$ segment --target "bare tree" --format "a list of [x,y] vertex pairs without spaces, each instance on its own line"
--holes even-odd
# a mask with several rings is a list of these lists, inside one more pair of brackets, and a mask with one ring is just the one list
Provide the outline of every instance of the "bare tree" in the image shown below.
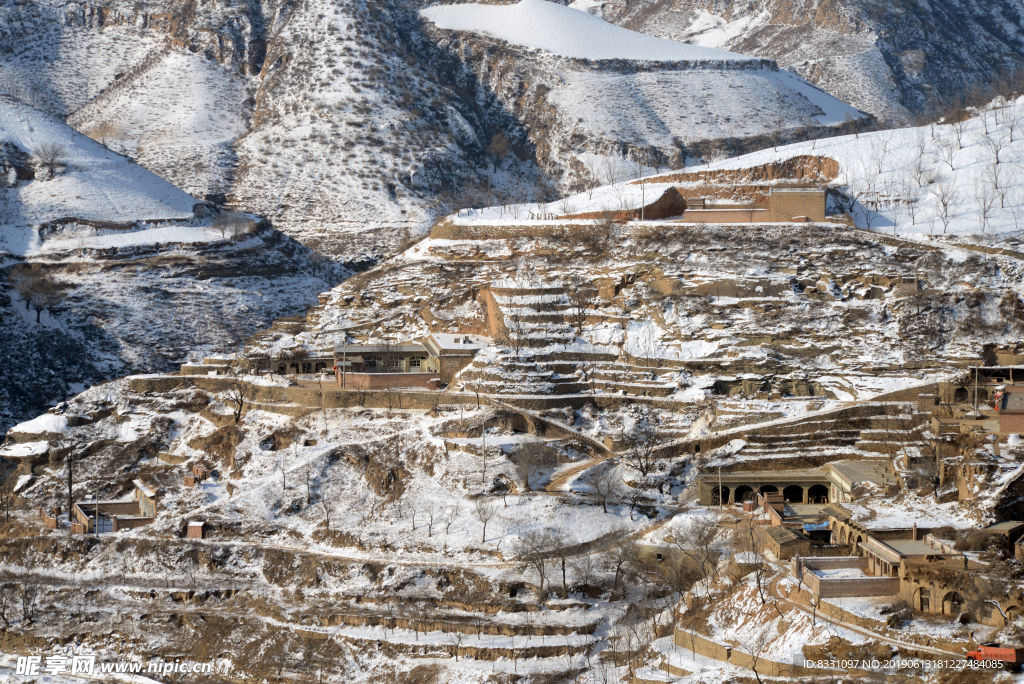
[[736,551],[754,562],[750,563],[743,563],[753,565],[753,571],[755,582],[762,605],[766,604],[765,592],[768,567],[761,557],[761,551],[757,536],[757,527],[749,520],[744,520],[735,529]]
[[14,491],[17,482],[17,478],[12,475],[5,478],[0,484],[0,508],[3,512],[5,522],[10,522],[10,513],[15,496]]
[[750,668],[754,673],[758,683],[761,684],[762,680],[757,669],[762,659],[762,657],[773,637],[769,625],[757,628],[748,634],[741,642],[743,649],[747,651],[751,658]]
[[637,565],[637,553],[635,540],[627,534],[622,534],[616,541],[606,548],[603,554],[603,559],[610,570],[614,573],[613,582],[613,587],[618,588],[623,581],[632,577]]
[[958,201],[958,192],[956,186],[949,182],[944,182],[935,187],[931,191],[938,201],[941,209],[939,217],[942,221],[944,228],[943,233],[946,233],[949,224],[953,217],[950,212],[950,208]]
[[10,583],[0,584],[0,620],[2,620],[5,628],[10,626],[10,621],[9,614],[13,611],[16,599],[15,592],[15,585]]
[[1016,131],[1020,129],[1024,123],[1024,107],[1021,107],[1015,98],[1004,110],[1003,115],[1003,120],[1009,131],[1009,143],[1014,142],[1014,138]]
[[229,385],[226,392],[228,400],[234,407],[233,413],[235,424],[239,423],[245,407],[252,397],[256,394],[257,388],[256,386],[247,382],[235,367],[231,365]]
[[445,508],[441,519],[445,526],[445,535],[448,535],[452,524],[460,518],[460,508],[458,504]]
[[986,135],[982,140],[982,144],[992,153],[994,160],[997,165],[1002,163],[1001,154],[1005,150],[1009,143],[1003,136],[997,133],[996,135]]
[[552,529],[534,529],[521,534],[514,548],[515,555],[528,567],[536,571],[539,579],[539,598],[543,599],[545,595],[544,588],[547,576],[548,564],[558,544],[558,538]]
[[608,502],[618,499],[621,494],[621,480],[616,473],[614,467],[602,467],[593,469],[587,481],[602,504],[603,510],[607,514],[607,506]]
[[961,148],[954,145],[948,138],[941,138],[938,148],[939,158],[950,167],[951,171],[955,171],[955,163],[957,155]]
[[717,576],[718,561],[719,553],[715,545],[718,527],[710,516],[684,518],[684,524],[678,526],[673,534],[673,543],[683,554],[691,560],[698,574],[698,578],[705,591],[705,595],[709,595],[711,580]]
[[61,144],[52,142],[42,143],[36,150],[34,150],[33,155],[38,166],[46,169],[51,179],[57,175],[58,170],[66,167],[66,161],[67,149]]
[[331,519],[334,511],[335,493],[333,482],[328,480],[319,484],[318,491],[318,503],[323,514],[326,528],[328,532],[331,530]]
[[511,310],[504,318],[504,324],[497,340],[503,345],[511,349],[516,360],[519,359],[521,351],[526,345],[528,337],[528,329],[524,319],[524,309],[520,306],[513,306]]
[[991,216],[997,197],[997,195],[988,188],[978,187],[976,194],[976,200],[978,204],[978,214],[983,236],[989,225]]
[[569,303],[570,318],[577,329],[577,334],[582,335],[582,330],[587,318],[588,310],[593,307],[598,291],[581,274],[573,273],[570,277],[566,289],[566,293]]
[[540,441],[522,443],[517,450],[514,460],[518,471],[522,479],[524,491],[529,492],[531,489],[530,479],[534,472],[539,469],[546,459],[547,453],[545,445]]
[[480,498],[475,502],[472,511],[473,516],[482,524],[482,542],[486,542],[486,530],[489,522],[498,515],[499,507],[496,502]]
[[963,141],[966,131],[969,118],[963,110],[961,110],[951,115],[955,120],[951,122],[951,129],[956,140],[957,148],[958,151],[963,149]]
[[428,538],[432,536],[432,529],[434,524],[440,513],[433,503],[429,503],[426,509],[426,513],[428,520]]
[[658,461],[656,453],[659,438],[655,429],[648,424],[638,428],[630,436],[623,438],[627,448],[623,458],[627,463],[645,477],[653,471]]
[[38,587],[28,583],[23,583],[20,594],[22,613],[22,619],[25,624],[30,624],[34,621],[35,608],[35,604],[38,594]]

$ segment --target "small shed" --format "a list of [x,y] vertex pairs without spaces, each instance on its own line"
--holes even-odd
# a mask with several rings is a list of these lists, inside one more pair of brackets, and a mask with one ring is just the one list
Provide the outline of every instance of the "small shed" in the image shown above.
[[201,539],[205,538],[207,530],[205,521],[197,521],[195,522],[189,522],[187,528],[187,538],[194,539]]
[[132,481],[136,488],[136,495],[139,505],[139,517],[156,518],[157,493],[138,478]]

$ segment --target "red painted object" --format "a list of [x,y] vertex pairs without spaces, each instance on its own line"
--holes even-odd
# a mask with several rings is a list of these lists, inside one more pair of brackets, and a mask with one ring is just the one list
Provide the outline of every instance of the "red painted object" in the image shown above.
[[1019,667],[1024,661],[1024,647],[1006,646],[1001,646],[997,643],[981,644],[976,650],[968,652],[965,657],[969,660],[983,661],[987,660],[992,661],[1000,661],[1014,667]]

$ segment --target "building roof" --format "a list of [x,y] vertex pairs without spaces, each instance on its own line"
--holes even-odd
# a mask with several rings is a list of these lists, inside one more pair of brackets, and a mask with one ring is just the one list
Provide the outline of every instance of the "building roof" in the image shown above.
[[430,333],[424,340],[425,345],[435,356],[472,356],[491,343],[491,338],[479,335],[468,334]]
[[389,343],[382,342],[377,343],[359,344],[335,345],[334,350],[335,354],[339,354],[343,353],[348,355],[352,354],[397,353],[428,353],[423,344],[415,342]]
[[1002,521],[989,525],[983,529],[987,532],[1005,533],[1009,534],[1024,528],[1024,521]]
[[1020,391],[1011,391],[1008,387],[1004,392],[1002,396],[999,409],[1001,413],[1015,413],[1020,412],[1024,413],[1024,388]]
[[801,540],[800,536],[786,528],[782,527],[766,527],[765,532],[775,541],[781,545],[788,543],[796,542]]
[[958,552],[943,545],[936,546],[932,540],[892,539],[884,541],[869,536],[866,540],[861,542],[860,546],[874,555],[893,565],[898,564],[902,559],[938,555],[963,555]]
[[133,483],[140,492],[148,498],[155,498],[156,494],[151,488],[139,479],[134,479]]
[[188,527],[201,527],[205,525],[205,521],[197,521],[195,522],[190,522],[188,523]]
[[896,483],[896,479],[886,471],[884,462],[870,461],[840,461],[829,464],[830,475],[829,480],[834,476],[848,486],[852,487],[856,482],[867,482],[884,487]]
[[[811,481],[817,483],[823,483],[827,481],[825,471],[818,469],[813,470],[785,471],[743,471],[721,472],[721,483],[769,483],[786,481],[795,483]],[[717,484],[719,476],[718,471],[713,469],[698,474],[698,480],[713,484]]]

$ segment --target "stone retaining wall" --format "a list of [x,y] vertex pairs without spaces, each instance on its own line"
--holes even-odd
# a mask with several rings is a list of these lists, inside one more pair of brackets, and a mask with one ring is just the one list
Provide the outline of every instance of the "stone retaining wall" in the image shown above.
[[755,660],[751,655],[735,648],[712,640],[704,636],[676,627],[674,634],[674,644],[702,655],[746,669],[756,667],[758,674],[777,677],[818,676],[829,674],[854,674],[857,670],[832,670],[800,666],[788,663],[766,660],[762,658]]

